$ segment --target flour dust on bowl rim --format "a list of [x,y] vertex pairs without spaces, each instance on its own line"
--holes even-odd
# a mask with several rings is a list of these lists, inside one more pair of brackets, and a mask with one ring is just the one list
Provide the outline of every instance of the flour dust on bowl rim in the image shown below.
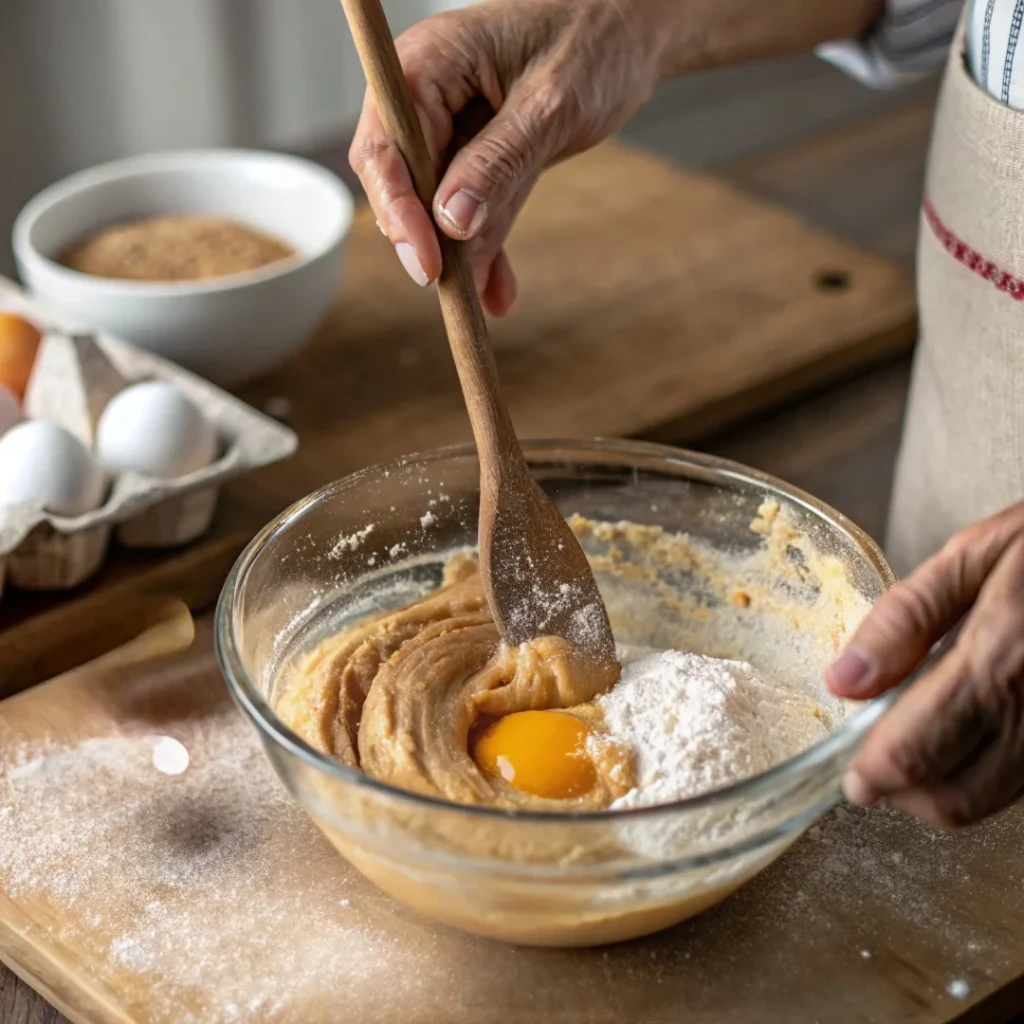
[[[431,917],[474,933],[522,944],[565,946],[596,945],[646,934],[679,922],[724,898],[779,856],[809,825],[837,801],[841,777],[867,732],[891,703],[891,696],[851,710],[826,739],[761,775],[676,803],[618,811],[546,813],[457,804],[391,787],[321,753],[285,725],[274,710],[282,681],[321,640],[370,613],[403,605],[437,587],[447,558],[475,544],[479,468],[474,447],[452,447],[366,469],[321,488],[280,515],[255,537],[231,571],[218,604],[216,638],[219,661],[233,697],[258,731],[268,757],[285,785],[342,854],[382,890]],[[896,581],[878,546],[846,518],[810,496],[760,472],[720,459],[641,442],[587,439],[532,441],[523,446],[535,476],[565,516],[613,526],[581,532],[620,641],[651,645],[649,631],[699,628],[696,641],[775,673],[802,674],[804,685],[824,688],[820,681],[838,638],[790,636],[793,601],[823,602],[838,579],[865,609]],[[748,578],[774,540],[751,528],[773,507],[787,527],[778,550],[792,569],[779,585],[787,612],[779,615],[724,598]],[[670,601],[666,614],[608,570],[624,562],[638,565],[655,594],[679,593],[698,612],[689,617]],[[637,524],[651,547],[634,546],[619,523]]]

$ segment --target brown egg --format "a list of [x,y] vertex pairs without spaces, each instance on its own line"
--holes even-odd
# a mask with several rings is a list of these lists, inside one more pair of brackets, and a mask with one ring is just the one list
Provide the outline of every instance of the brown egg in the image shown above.
[[15,314],[0,311],[0,385],[5,386],[20,399],[24,397],[42,335],[34,324]]

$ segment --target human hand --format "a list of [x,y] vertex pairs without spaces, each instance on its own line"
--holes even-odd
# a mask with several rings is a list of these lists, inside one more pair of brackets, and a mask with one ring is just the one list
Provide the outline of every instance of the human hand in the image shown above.
[[[433,200],[433,216],[442,231],[454,239],[470,242],[473,273],[486,311],[504,316],[516,298],[516,280],[502,247],[514,220],[543,169],[554,161],[592,146],[618,129],[649,96],[658,77],[658,60],[664,41],[664,28],[651,24],[652,0],[492,0],[486,3],[428,18],[397,38],[396,44],[431,154],[441,170],[450,158]],[[350,152],[350,163],[359,176],[378,221],[413,280],[424,286],[441,274],[441,255],[431,216],[418,199],[404,160],[386,138],[370,97],[366,99]]]
[[881,800],[942,827],[964,826],[1007,807],[1024,793],[1024,506],[1023,502],[954,536],[943,550],[881,598],[826,676],[833,693],[856,700],[876,697],[898,683],[925,657],[931,646],[965,614],[969,613],[953,648],[939,663],[906,691],[872,731],[844,779],[844,792],[851,802],[866,807]]

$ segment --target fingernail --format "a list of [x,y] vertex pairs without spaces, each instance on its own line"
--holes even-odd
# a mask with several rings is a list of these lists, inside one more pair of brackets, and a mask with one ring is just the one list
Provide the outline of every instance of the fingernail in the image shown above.
[[413,246],[407,242],[399,242],[394,246],[397,256],[405,269],[414,282],[422,287],[429,284],[429,280],[419,261]]
[[877,799],[872,789],[858,771],[850,769],[845,775],[842,786],[844,795],[848,802],[861,807],[870,807],[876,803]]
[[831,687],[846,696],[854,697],[867,690],[870,680],[870,663],[859,651],[847,647],[828,669],[827,678]]
[[440,209],[445,218],[464,236],[471,236],[481,225],[486,213],[486,208],[484,203],[462,188],[453,194],[449,199]]

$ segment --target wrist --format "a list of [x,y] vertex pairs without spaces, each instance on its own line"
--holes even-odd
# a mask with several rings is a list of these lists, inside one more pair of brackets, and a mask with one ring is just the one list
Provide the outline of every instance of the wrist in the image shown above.
[[689,51],[693,48],[690,37],[705,30],[704,17],[695,17],[692,10],[695,5],[691,0],[616,0],[619,11],[630,30],[639,41],[652,86],[665,79],[697,70],[696,66],[690,67]]
[[658,80],[749,61],[775,58],[809,52],[822,43],[861,35],[882,12],[884,0],[760,0],[632,0],[653,42]]

